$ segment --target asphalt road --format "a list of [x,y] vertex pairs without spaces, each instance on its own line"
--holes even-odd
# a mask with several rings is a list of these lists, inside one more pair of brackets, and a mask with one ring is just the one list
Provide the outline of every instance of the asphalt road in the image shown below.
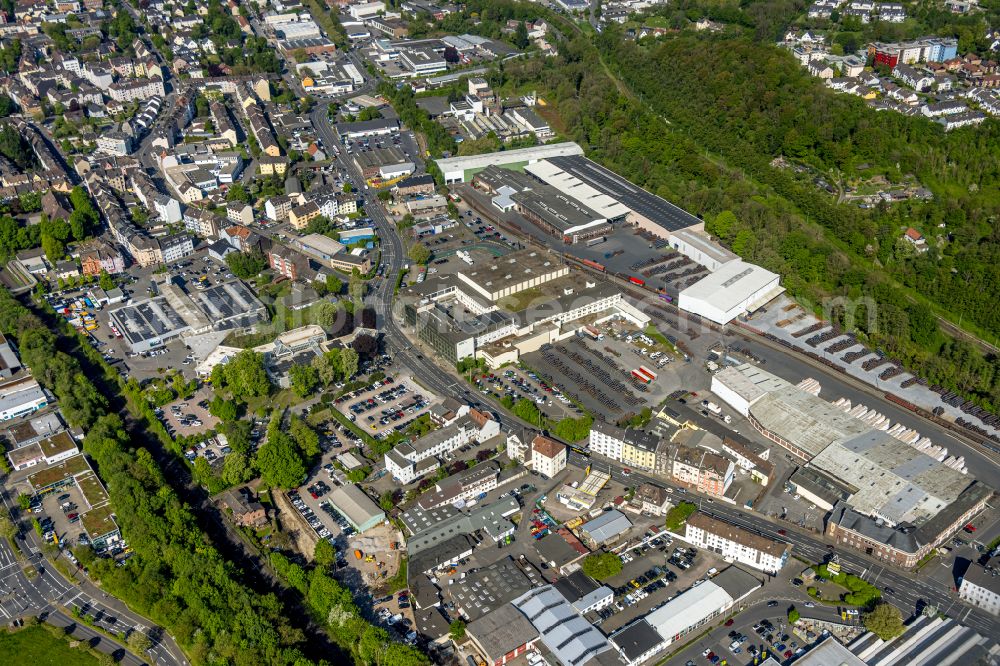
[[[102,641],[96,646],[102,651],[119,656],[119,651],[127,655],[123,663],[168,666],[186,666],[187,662],[176,643],[166,633],[159,630],[148,631],[154,625],[151,621],[132,612],[120,601],[103,593],[81,575],[77,585],[70,584],[43,555],[37,543],[37,535],[29,530],[16,538],[18,549],[27,556],[25,563],[19,562],[11,544],[5,539],[0,539],[0,616],[4,621],[30,615],[46,617],[50,623],[60,626],[55,620],[59,617],[59,608],[76,608],[93,619],[102,627],[114,633],[141,631],[148,635],[154,646],[148,651],[148,662],[138,659],[117,642],[96,632],[80,623],[74,635],[87,639],[100,636]],[[26,563],[33,564],[40,574],[32,578],[25,575],[23,568]],[[8,510],[11,506],[11,501],[4,487],[0,492],[0,499]],[[73,567],[69,560],[64,560],[66,566]],[[64,617],[70,623],[77,621]]]

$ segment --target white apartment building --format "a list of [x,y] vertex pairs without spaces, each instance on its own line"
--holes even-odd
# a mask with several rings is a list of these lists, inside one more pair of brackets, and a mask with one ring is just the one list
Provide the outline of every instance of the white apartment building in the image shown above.
[[959,596],[963,600],[994,615],[1000,615],[1000,580],[978,564],[972,563],[966,573],[959,588]]
[[532,442],[532,469],[544,477],[552,478],[566,467],[567,451],[565,445],[538,434]]
[[163,81],[158,78],[154,77],[147,79],[131,80],[114,83],[108,87],[108,93],[112,99],[119,102],[140,101],[148,99],[155,96],[164,97],[165,93]]
[[591,429],[589,439],[589,447],[590,451],[617,461],[622,460],[622,451],[624,443],[624,429],[599,421],[595,421]]
[[433,490],[422,495],[417,503],[420,508],[426,511],[445,505],[471,501],[482,495],[498,487],[498,482],[500,469],[498,463],[491,461],[486,461],[464,472],[447,477],[436,484]]
[[722,556],[726,561],[741,563],[764,572],[774,573],[780,570],[786,562],[790,551],[790,545],[771,540],[738,527],[717,520],[700,513],[696,513],[687,520],[684,539],[696,547],[708,549]]
[[506,451],[509,458],[523,464],[530,461],[529,448],[528,442],[516,433],[510,433],[507,438]]
[[471,442],[481,443],[500,434],[500,424],[474,409],[469,412],[452,423],[427,435],[413,443],[400,444],[384,456],[386,468],[394,479],[405,485],[420,477],[439,466],[438,457],[443,456]]

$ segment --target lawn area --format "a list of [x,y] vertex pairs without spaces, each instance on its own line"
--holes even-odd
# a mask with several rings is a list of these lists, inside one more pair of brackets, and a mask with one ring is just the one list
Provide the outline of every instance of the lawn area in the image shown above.
[[644,333],[659,344],[665,347],[669,351],[675,354],[679,353],[677,349],[657,328],[654,324],[648,324],[644,332]]
[[642,25],[650,27],[669,29],[671,26],[667,17],[661,16],[650,16],[642,19]]
[[5,631],[0,632],[0,664],[31,664],[35,666],[98,666],[98,660],[90,654],[80,649],[71,648],[68,642],[54,635],[42,626],[32,626],[10,634]]
[[392,577],[386,580],[383,585],[384,592],[387,594],[393,594],[407,587],[407,560],[405,556],[401,556],[401,560],[399,568],[396,574]]

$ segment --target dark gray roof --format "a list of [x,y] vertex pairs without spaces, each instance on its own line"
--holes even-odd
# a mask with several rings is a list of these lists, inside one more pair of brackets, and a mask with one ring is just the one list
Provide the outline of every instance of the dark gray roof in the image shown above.
[[613,172],[585,157],[577,155],[547,158],[550,162],[601,192],[614,198],[629,208],[670,231],[675,231],[698,224],[702,221],[689,213],[640,187],[636,187]]
[[630,662],[634,661],[664,641],[656,630],[644,619],[639,619],[611,636],[610,640],[617,646]]
[[450,625],[439,607],[432,607],[422,610],[416,611],[414,615],[416,631],[432,642],[448,634],[450,630]]
[[756,576],[736,566],[730,566],[712,578],[712,582],[720,587],[736,601],[738,601],[754,590],[762,586],[761,580]]
[[562,536],[557,533],[550,533],[550,534],[535,542],[535,549],[544,560],[558,569],[583,556],[567,542]]
[[475,543],[468,534],[457,534],[425,549],[418,554],[411,555],[410,567],[415,571],[425,572],[455,560],[462,554],[473,550]]
[[968,582],[979,587],[990,591],[996,594],[1000,594],[1000,576],[996,576],[989,572],[982,566],[973,562],[963,576],[963,582]]
[[538,632],[523,614],[511,604],[507,603],[475,620],[467,626],[466,632],[485,653],[488,662],[495,662],[514,650],[538,637]]
[[581,598],[598,589],[601,586],[581,571],[578,570],[558,580],[554,583],[555,587],[571,605]]

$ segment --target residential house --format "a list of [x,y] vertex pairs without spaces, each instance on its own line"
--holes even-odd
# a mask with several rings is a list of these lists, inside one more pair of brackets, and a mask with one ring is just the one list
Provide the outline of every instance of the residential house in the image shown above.
[[254,217],[252,208],[249,204],[242,202],[235,201],[227,203],[227,219],[236,224],[245,226],[253,223]]
[[227,510],[231,512],[233,521],[240,527],[251,527],[260,528],[268,523],[266,512],[263,506],[252,494],[249,488],[228,489],[223,495],[221,500]]
[[553,478],[566,467],[567,451],[565,445],[539,434],[532,440],[532,468],[544,478]]
[[650,483],[643,483],[635,490],[635,494],[630,502],[630,507],[639,512],[654,516],[664,517],[671,506],[670,495],[664,487]]

